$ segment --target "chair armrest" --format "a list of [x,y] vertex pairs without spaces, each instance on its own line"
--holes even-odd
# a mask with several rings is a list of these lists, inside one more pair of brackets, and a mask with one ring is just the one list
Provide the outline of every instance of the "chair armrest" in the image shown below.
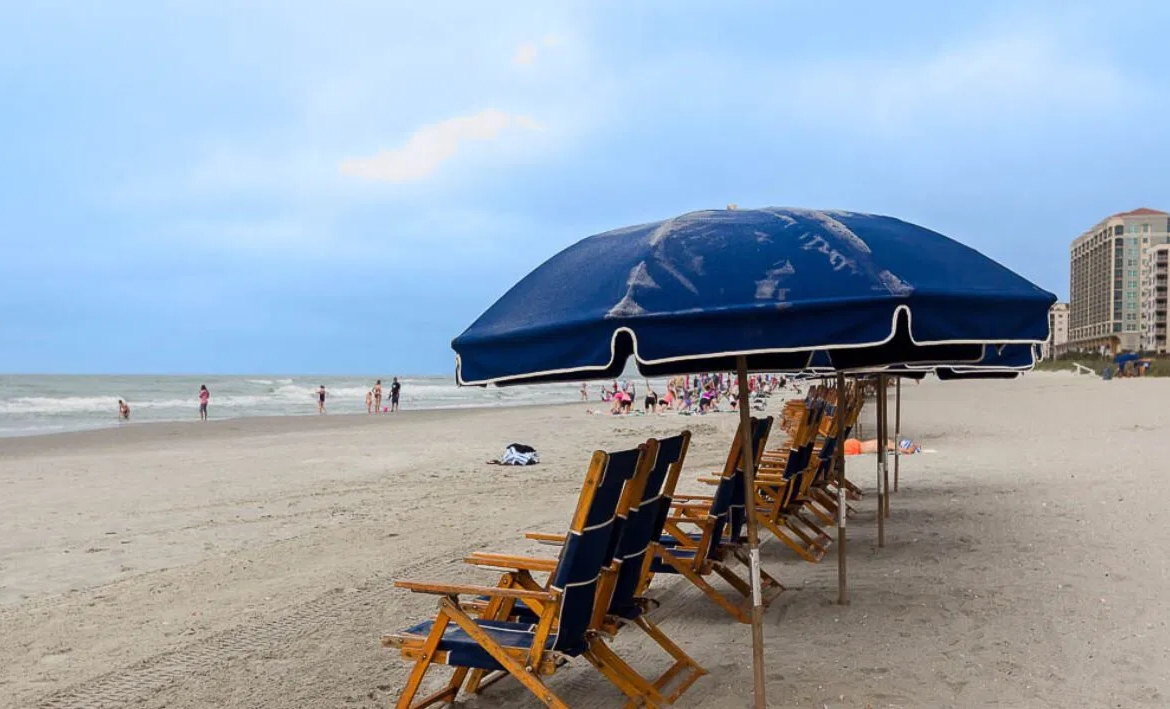
[[528,539],[548,544],[563,545],[567,536],[563,534],[556,534],[533,532],[529,532],[524,535]]
[[557,565],[557,560],[479,552],[475,552],[464,559],[465,563],[481,566],[487,566],[496,568],[544,572],[554,572]]
[[451,584],[433,583],[406,580],[395,582],[395,586],[412,592],[439,595],[481,595],[506,598],[552,601],[556,598],[552,593],[518,588],[487,586],[468,584]]
[[693,500],[708,501],[713,500],[713,496],[686,494],[677,494],[677,493],[671,496],[674,501],[680,501]]

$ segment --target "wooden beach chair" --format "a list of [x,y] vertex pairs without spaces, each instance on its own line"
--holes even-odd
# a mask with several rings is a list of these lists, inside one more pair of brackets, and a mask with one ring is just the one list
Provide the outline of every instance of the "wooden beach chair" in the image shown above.
[[[802,515],[806,502],[802,497],[806,493],[821,461],[814,449],[817,442],[815,434],[816,416],[809,416],[799,421],[789,440],[789,449],[783,459],[766,459],[761,463],[756,480],[757,519],[762,526],[806,561],[817,562],[823,558],[832,538],[813,521]],[[822,453],[830,456],[834,440],[830,435],[823,443]]]
[[[746,499],[740,457],[740,436],[737,432],[721,474],[715,481],[715,492],[710,496],[674,494],[675,499],[664,523],[665,534],[660,537],[653,557],[648,558],[649,568],[642,578],[642,594],[655,575],[664,573],[681,575],[692,583],[717,605],[742,623],[751,623],[751,588],[749,582],[729,565],[732,560],[750,570],[750,562],[743,539],[746,517]],[[764,448],[772,422],[770,418],[752,418],[752,442],[756,453]],[[775,578],[761,570],[764,606],[768,605],[785,589]],[[737,599],[730,598],[706,581],[712,574],[720,576],[741,596]]]
[[[656,443],[652,442],[632,450],[609,454],[598,450],[593,455],[561,553],[552,568],[548,587],[540,590],[513,586],[488,586],[398,581],[396,585],[414,592],[442,595],[436,618],[382,638],[383,645],[399,648],[404,658],[415,662],[397,705],[401,709],[417,709],[454,701],[470,671],[502,672],[515,678],[548,707],[568,707],[544,681],[571,657],[584,656],[629,697],[655,707],[655,690],[635,673],[625,671],[624,664],[603,645],[592,631],[596,605],[609,602],[598,590],[602,567],[613,546],[614,513],[622,497],[640,498],[656,455]],[[442,690],[415,702],[424,677],[434,663],[454,667],[452,677]],[[490,599],[485,610],[477,619],[460,606],[460,596],[475,595]],[[517,603],[524,604],[537,616],[536,622],[509,620]]]
[[[658,440],[657,456],[641,498],[626,510],[620,503],[617,517],[618,533],[612,561],[602,572],[599,593],[608,594],[609,602],[606,614],[596,619],[596,629],[604,636],[615,636],[625,625],[634,624],[671,656],[673,664],[650,684],[657,693],[651,697],[661,703],[673,703],[706,671],[665,634],[647,615],[655,604],[652,600],[639,596],[643,576],[648,570],[646,562],[657,544],[689,446],[690,432],[684,432],[678,436]],[[513,568],[509,562],[516,558],[502,555],[474,553],[466,561],[479,565],[510,569],[501,584],[536,587],[529,568]],[[551,544],[564,544],[564,536],[529,532],[528,538]],[[516,619],[529,618],[532,610],[522,607],[516,609]],[[531,559],[521,558],[522,563],[530,565]]]

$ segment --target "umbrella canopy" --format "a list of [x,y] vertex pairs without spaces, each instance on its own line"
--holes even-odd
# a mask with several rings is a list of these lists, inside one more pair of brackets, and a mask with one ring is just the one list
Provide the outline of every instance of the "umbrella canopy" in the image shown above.
[[834,370],[907,362],[976,364],[984,358],[984,344],[1041,343],[1048,335],[1048,310],[1056,297],[974,250],[937,233],[891,217],[837,211],[769,208],[704,211],[588,237],[554,256],[513,287],[454,341],[459,384],[506,384],[617,376],[633,355],[642,374],[657,375],[735,369],[737,355],[747,355],[749,368],[758,371],[793,371],[807,368],[818,350]]
[[1125,352],[1118,354],[1115,358],[1115,363],[1120,366],[1123,366],[1129,362],[1138,360],[1141,357],[1137,354],[1132,352]]

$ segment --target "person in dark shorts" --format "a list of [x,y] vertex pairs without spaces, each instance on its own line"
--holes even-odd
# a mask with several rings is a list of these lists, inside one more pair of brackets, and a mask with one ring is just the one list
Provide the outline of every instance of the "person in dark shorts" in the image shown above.
[[201,421],[207,421],[208,417],[209,391],[205,385],[201,385],[200,389],[199,398],[200,404],[199,408],[200,418]]
[[656,392],[648,386],[648,392],[644,400],[644,411],[651,413],[657,413],[658,399]]
[[321,385],[317,393],[318,401],[318,410],[320,415],[324,415],[326,412],[326,405],[325,405],[327,394],[325,386]]
[[397,411],[399,407],[399,401],[400,397],[401,385],[397,377],[394,377],[390,388],[391,402],[391,406],[390,408],[391,412]]

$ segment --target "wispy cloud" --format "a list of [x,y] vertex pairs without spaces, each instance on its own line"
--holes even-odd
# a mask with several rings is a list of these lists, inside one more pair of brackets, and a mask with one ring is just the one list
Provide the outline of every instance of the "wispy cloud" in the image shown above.
[[495,109],[489,109],[473,115],[456,117],[421,127],[400,147],[384,151],[368,157],[349,158],[340,164],[341,171],[346,174],[367,179],[397,183],[419,181],[429,177],[458,153],[462,144],[468,141],[488,141],[497,139],[508,129],[539,130],[543,127],[530,116],[509,114]]
[[526,65],[530,64],[536,59],[539,50],[536,44],[532,43],[526,43],[518,46],[513,60],[515,64],[522,65]]
[[513,60],[516,65],[528,65],[533,63],[539,55],[541,47],[548,48],[553,48],[562,44],[563,40],[559,35],[552,34],[548,34],[539,43],[529,42],[520,45],[515,52]]

